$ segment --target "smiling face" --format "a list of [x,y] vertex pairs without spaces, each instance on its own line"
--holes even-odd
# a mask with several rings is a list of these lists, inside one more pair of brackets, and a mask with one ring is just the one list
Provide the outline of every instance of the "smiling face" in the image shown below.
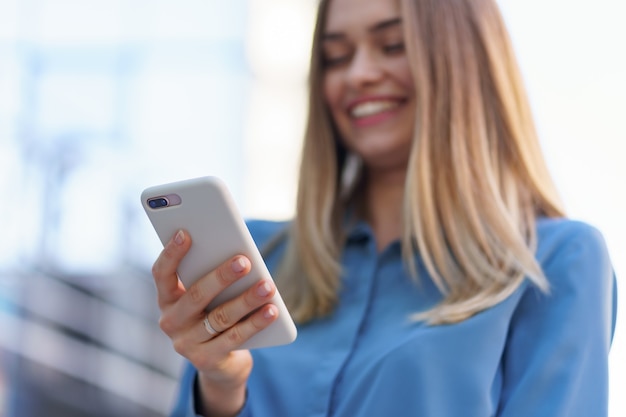
[[368,168],[406,168],[413,136],[415,117],[415,93],[414,84],[405,52],[401,18],[398,0],[331,0],[328,8],[322,37],[323,85],[324,98],[345,146],[362,157]]

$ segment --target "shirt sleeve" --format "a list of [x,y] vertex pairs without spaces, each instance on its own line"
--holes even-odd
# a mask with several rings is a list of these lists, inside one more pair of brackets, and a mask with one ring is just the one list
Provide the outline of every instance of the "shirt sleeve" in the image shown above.
[[194,417],[198,416],[195,411],[195,407],[194,388],[196,376],[196,370],[189,362],[185,361],[184,369],[181,377],[177,399],[174,407],[169,417]]
[[[203,417],[199,414],[197,414],[195,405],[196,403],[196,392],[195,388],[197,377],[197,372],[191,363],[185,361],[183,373],[180,382],[178,396],[170,417]],[[253,417],[247,400],[246,403],[237,417]],[[211,416],[203,416],[207,417]]]
[[503,359],[503,384],[498,417],[532,416],[537,417],[600,417],[608,415],[608,356],[614,330],[617,304],[615,276],[604,241],[600,233],[588,225],[577,225],[574,231],[553,244],[542,263],[551,288],[547,294],[529,285],[512,319],[507,345]]

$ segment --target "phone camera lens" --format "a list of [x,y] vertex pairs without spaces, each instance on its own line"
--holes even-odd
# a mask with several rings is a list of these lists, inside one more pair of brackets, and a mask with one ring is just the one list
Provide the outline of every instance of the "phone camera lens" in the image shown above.
[[148,200],[148,204],[151,208],[155,209],[168,206],[168,202],[167,199],[163,198],[156,198]]

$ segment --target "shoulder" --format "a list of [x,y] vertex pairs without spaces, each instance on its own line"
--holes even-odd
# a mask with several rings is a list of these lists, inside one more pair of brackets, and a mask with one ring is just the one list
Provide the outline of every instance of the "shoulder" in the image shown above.
[[561,263],[575,258],[579,261],[586,261],[598,264],[610,264],[607,246],[602,233],[595,227],[585,222],[563,218],[550,219],[542,218],[537,221],[537,235],[538,239],[537,258],[543,268],[555,267]]
[[289,221],[281,221],[255,220],[249,219],[246,223],[254,242],[259,249],[265,261],[268,268],[272,271],[277,265],[283,254],[285,246],[285,239],[290,223]]
[[584,222],[567,219],[540,219],[537,224],[538,240],[537,258],[549,283],[549,299],[578,306],[581,311],[597,310],[605,313],[607,318],[612,315],[612,322],[615,323],[616,293],[616,278],[605,240],[602,234],[596,227]]
[[617,304],[616,278],[604,237],[596,227],[584,222],[564,218],[559,219],[540,219],[537,223],[538,244],[536,257],[548,281],[549,287],[547,294],[532,285],[526,286],[516,313],[517,320],[525,320],[533,326],[546,329],[546,333],[553,334],[558,328],[566,328],[568,336],[563,339],[579,341],[582,336],[591,339],[596,337],[609,347],[615,329]]
[[[501,403],[508,409],[532,408],[535,412],[521,413],[535,415],[541,409],[541,415],[554,415],[550,410],[563,409],[576,410],[566,415],[607,415],[600,412],[606,399],[607,359],[615,328],[617,304],[614,275],[603,236],[598,229],[588,223],[567,219],[542,219],[537,220],[537,258],[549,283],[549,290],[545,292],[530,284],[525,285],[511,318],[505,356],[504,388]],[[543,397],[538,397],[535,393],[542,393]]]
[[255,243],[259,247],[263,246],[273,238],[287,229],[290,223],[287,221],[275,221],[256,219],[247,219],[246,224]]

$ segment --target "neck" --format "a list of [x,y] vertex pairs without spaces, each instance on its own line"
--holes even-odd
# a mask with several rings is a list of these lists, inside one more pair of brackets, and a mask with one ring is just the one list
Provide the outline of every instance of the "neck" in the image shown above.
[[363,197],[363,206],[365,219],[370,223],[377,241],[377,248],[380,251],[387,247],[390,243],[400,238],[402,233],[402,215],[406,170],[397,170],[389,172],[367,172]]

